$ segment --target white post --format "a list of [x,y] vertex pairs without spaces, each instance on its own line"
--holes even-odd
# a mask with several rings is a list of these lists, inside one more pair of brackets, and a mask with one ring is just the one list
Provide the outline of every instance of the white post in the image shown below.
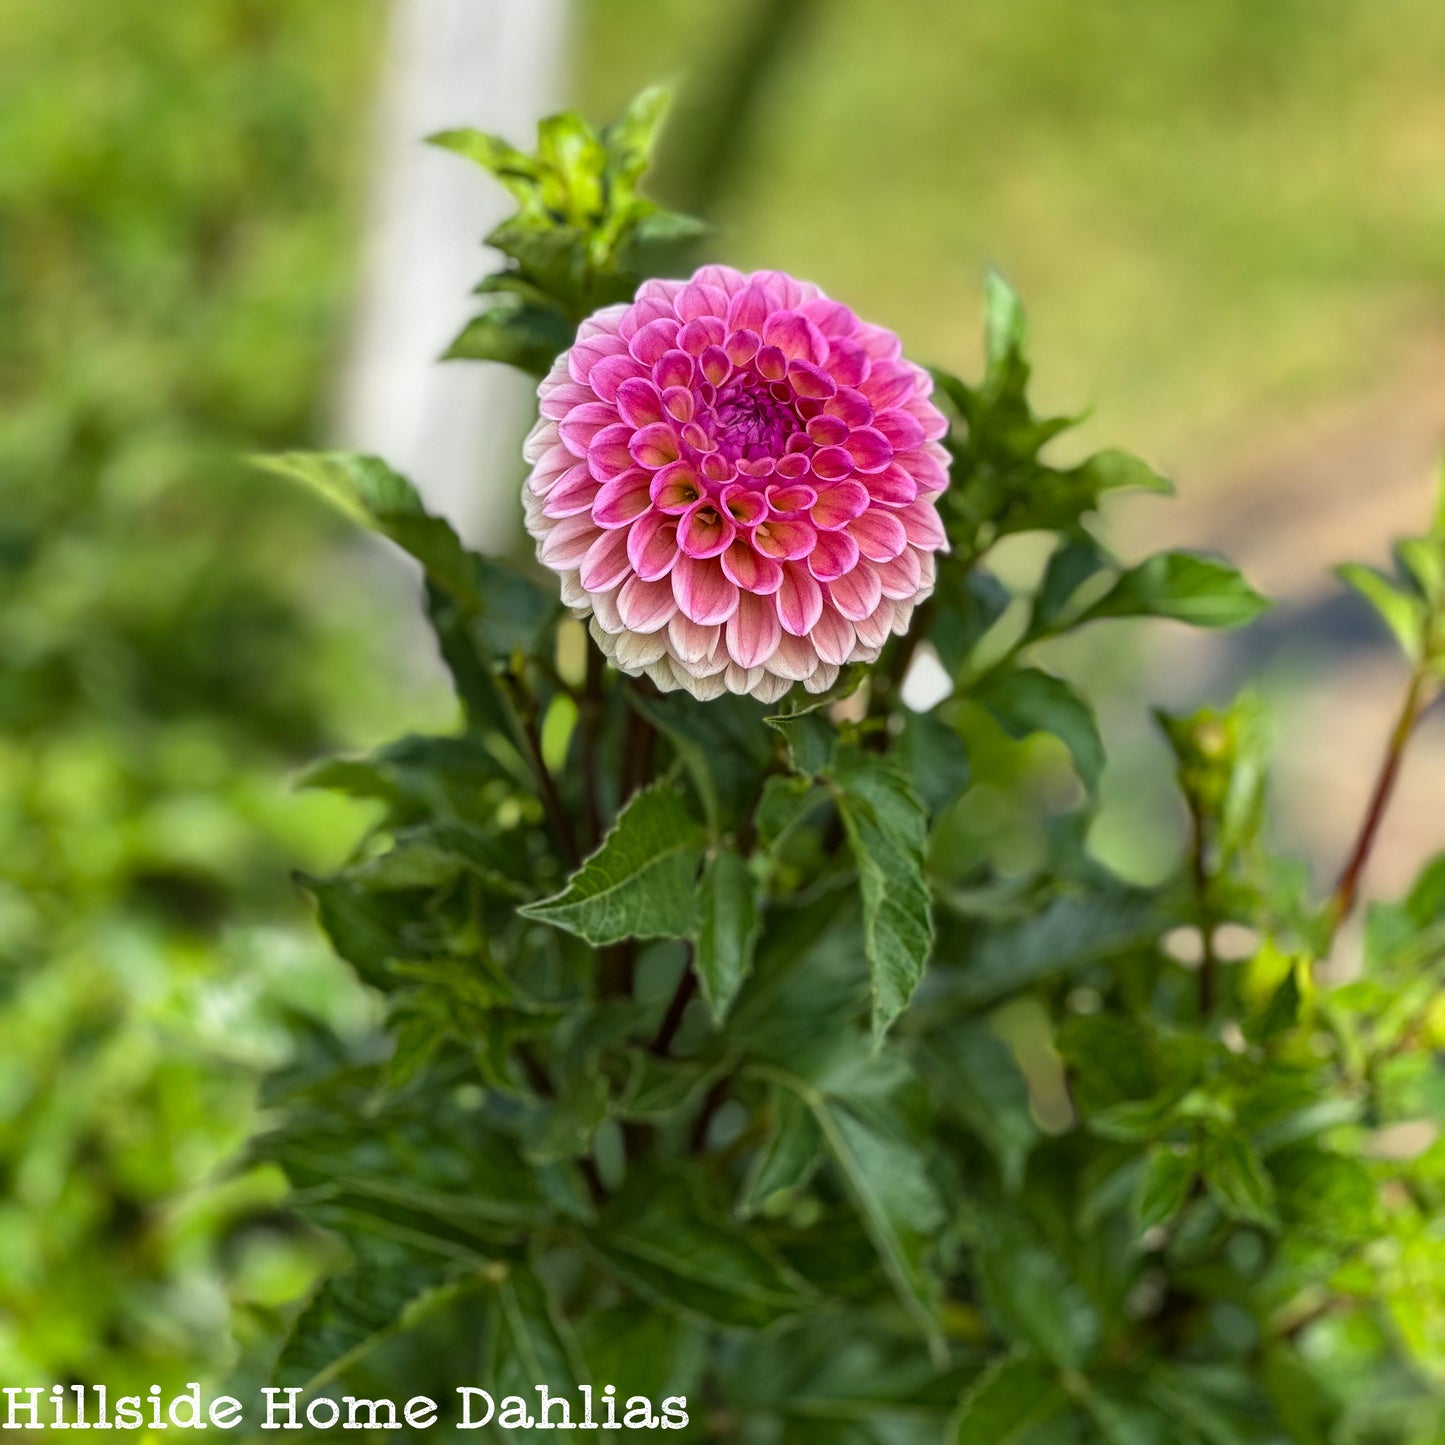
[[489,548],[507,544],[518,511],[514,488],[523,476],[519,448],[530,392],[529,381],[501,366],[464,362],[438,363],[437,358],[471,315],[469,291],[496,259],[478,241],[506,214],[509,198],[490,178],[455,156],[422,144],[424,135],[465,125],[498,133],[531,150],[537,119],[558,107],[568,0],[395,0],[381,103],[361,295],[352,344],[343,376],[337,427],[341,446],[379,454],[414,479],[431,507],[449,518],[468,542]]

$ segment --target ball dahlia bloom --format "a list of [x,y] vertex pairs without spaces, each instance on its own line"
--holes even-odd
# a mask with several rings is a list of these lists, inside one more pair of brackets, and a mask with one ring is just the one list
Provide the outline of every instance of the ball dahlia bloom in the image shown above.
[[539,387],[541,418],[526,442],[525,518],[542,562],[561,576],[562,595],[616,668],[708,699],[730,690],[774,702],[796,682],[815,694],[831,686],[844,664],[876,660],[890,633],[901,633],[934,584],[935,552],[947,545],[935,502],[948,480],[944,417],[930,401],[931,378],[902,357],[899,338],[788,275],[707,266],[688,281],[648,280],[630,304],[611,306],[590,317]]

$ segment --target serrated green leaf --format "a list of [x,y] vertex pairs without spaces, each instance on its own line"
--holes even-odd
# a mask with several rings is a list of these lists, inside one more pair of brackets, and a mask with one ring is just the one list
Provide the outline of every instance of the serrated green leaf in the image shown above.
[[634,796],[595,853],[586,861],[559,895],[520,908],[524,916],[553,924],[599,947],[629,938],[690,937],[698,922],[696,878],[705,836],[677,790],[660,783]]
[[820,775],[828,766],[838,741],[838,731],[827,718],[818,712],[806,711],[792,716],[772,715],[766,719],[767,724],[781,734],[786,741],[790,763],[796,773],[808,777]]
[[972,774],[967,748],[959,731],[935,712],[922,713],[905,710],[896,753],[916,792],[935,817],[952,805],[968,787]]
[[951,1445],[1026,1445],[1035,1427],[1070,1408],[1070,1400],[1054,1371],[1037,1358],[1027,1355],[1004,1356],[990,1365],[966,1395],[951,1428]]
[[443,354],[443,360],[484,360],[510,365],[539,378],[546,375],[558,355],[567,349],[575,338],[575,330],[565,313],[557,306],[532,304],[512,297],[498,296],[488,308],[469,321]]
[[1270,604],[1252,589],[1236,569],[1224,562],[1201,554],[1177,551],[1160,553],[1125,571],[1111,589],[1082,615],[1081,622],[1108,618],[1153,617],[1172,619],[1202,628],[1225,629],[1244,625],[1261,615]]
[[703,996],[717,1021],[723,1022],[741,985],[751,969],[753,952],[760,927],[759,882],[745,860],[733,850],[723,850],[713,857],[704,870],[700,890],[700,918],[694,959]]
[[1370,604],[1395,637],[1406,657],[1413,661],[1419,660],[1424,650],[1428,610],[1424,598],[1398,589],[1392,581],[1371,568],[1360,564],[1346,563],[1335,568],[1336,575]]
[[1206,1143],[1201,1160],[1202,1171],[1210,1193],[1225,1213],[1244,1222],[1271,1228],[1278,1224],[1274,1206],[1274,1188],[1270,1177],[1252,1144],[1241,1133],[1225,1129],[1212,1134]]
[[1092,709],[1065,680],[1036,668],[1010,668],[988,675],[966,694],[969,700],[984,708],[1010,737],[1021,740],[1041,731],[1052,733],[1068,747],[1080,780],[1091,797],[1096,794],[1105,761],[1103,745]]
[[812,1176],[821,1158],[822,1136],[812,1112],[798,1095],[783,1089],[774,1090],[775,1112],[767,1139],[755,1158],[739,1198],[738,1210],[745,1218],[761,1209],[772,1196],[782,1191],[802,1188]]
[[1139,458],[1120,449],[1107,449],[1090,456],[1073,474],[1077,481],[1093,496],[1109,490],[1134,489],[1167,495],[1173,492],[1173,484]]
[[1165,1145],[1158,1145],[1150,1150],[1133,1202],[1134,1217],[1137,1229],[1142,1233],[1170,1222],[1185,1202],[1196,1174],[1195,1160],[1190,1152]]
[[[579,1385],[590,1382],[576,1342],[552,1308],[544,1286],[531,1267],[523,1264],[510,1264],[492,1284],[493,1298],[490,1311],[486,1387],[499,1400],[511,1394],[535,1401],[538,1386],[546,1386],[551,1395],[573,1402]],[[535,1439],[532,1431],[492,1426],[503,1439]],[[551,1422],[559,1425],[558,1414],[554,1409]]]
[[588,1242],[620,1279],[665,1309],[736,1328],[761,1328],[816,1303],[807,1286],[749,1235],[725,1221],[709,1217],[680,1180],[642,1176],[614,1200]]
[[850,748],[836,757],[831,775],[839,810],[858,871],[863,911],[864,943],[873,985],[872,1019],[875,1037],[880,1039],[907,1004],[922,977],[932,946],[934,934],[930,895],[923,871],[927,815],[908,781],[895,764],[881,756]]

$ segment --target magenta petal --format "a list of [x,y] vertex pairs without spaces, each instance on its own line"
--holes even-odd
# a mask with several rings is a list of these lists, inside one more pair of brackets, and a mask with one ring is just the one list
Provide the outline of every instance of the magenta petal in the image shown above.
[[609,529],[624,527],[648,510],[651,500],[649,492],[649,474],[639,469],[632,469],[604,484],[597,493],[592,503],[592,519],[601,527]]
[[831,342],[825,368],[838,387],[858,388],[870,374],[871,362],[864,348],[850,339],[840,338]]
[[684,322],[691,322],[699,318],[724,314],[728,301],[727,293],[694,280],[682,288],[674,302],[676,313]]
[[736,484],[724,486],[719,496],[719,504],[734,521],[745,526],[752,526],[763,520],[767,514],[768,506],[763,494],[751,488]]
[[913,502],[918,497],[918,483],[895,462],[879,473],[870,475],[867,480],[868,490],[874,503],[887,507],[902,508]]
[[656,470],[678,460],[681,454],[679,440],[673,427],[665,422],[643,427],[633,435],[628,445],[629,454],[639,465]]
[[585,385],[593,368],[608,356],[626,354],[626,345],[617,335],[610,333],[601,333],[586,339],[578,339],[567,354],[567,370],[571,381]]
[[675,421],[685,424],[692,420],[695,409],[695,399],[691,390],[683,385],[666,388],[662,396],[663,405],[668,415]]
[[848,524],[846,531],[853,539],[862,555],[875,563],[890,561],[902,552],[907,543],[906,529],[894,514],[875,508],[871,508]]
[[880,411],[897,406],[907,399],[916,389],[918,384],[914,370],[906,363],[898,362],[876,364],[864,388],[873,407]]
[[664,421],[666,414],[662,399],[656,388],[650,381],[639,378],[632,378],[619,385],[615,400],[617,410],[624,421],[636,429]]
[[852,458],[857,470],[864,473],[875,473],[886,467],[892,458],[892,450],[883,434],[874,428],[864,428],[852,432],[842,445]]
[[680,328],[678,321],[674,318],[661,317],[647,323],[629,340],[629,351],[639,361],[650,367],[658,361],[669,350],[676,346]]
[[766,346],[757,353],[754,364],[759,375],[769,382],[782,382],[787,376],[788,362],[783,352],[779,348]]
[[557,522],[541,540],[538,555],[544,564],[558,571],[566,571],[578,566],[598,534],[598,529],[588,514],[580,513]]
[[795,637],[804,637],[812,632],[823,610],[823,596],[822,589],[806,568],[794,562],[782,567],[782,581],[775,598],[775,605],[782,629]]
[[849,480],[819,489],[818,499],[811,512],[812,520],[817,527],[829,530],[841,528],[865,511],[869,504],[869,493],[859,482]]
[[716,388],[726,381],[732,370],[732,365],[725,350],[721,347],[716,345],[705,348],[699,359],[699,367],[705,380]]
[[549,389],[545,384],[538,390],[540,415],[552,421],[560,421],[578,406],[595,402],[598,395],[590,384],[582,385],[566,382]]
[[729,332],[747,329],[761,334],[770,309],[770,304],[765,290],[757,284],[748,284],[734,295],[730,301],[726,317],[726,324]]
[[671,584],[668,580],[648,581],[634,575],[623,583],[617,597],[617,611],[628,630],[649,635],[666,626],[677,610]]
[[840,418],[850,430],[870,426],[875,411],[867,398],[860,391],[841,387],[837,394],[824,403],[824,414]]
[[583,588],[592,593],[606,591],[619,585],[632,570],[628,552],[628,534],[621,530],[603,531],[589,548],[580,566],[580,581]]
[[854,568],[859,558],[859,548],[855,540],[845,531],[825,531],[819,533],[816,546],[807,559],[809,568],[813,576],[821,582],[829,582]]
[[719,511],[710,499],[703,499],[681,517],[678,527],[678,543],[684,553],[691,558],[715,557],[727,549],[738,533],[735,524]]
[[821,333],[797,311],[777,311],[767,318],[762,330],[764,343],[781,351],[786,358],[814,362],[820,361],[826,353],[826,342]]
[[847,661],[856,639],[855,628],[832,607],[823,608],[810,636],[821,660],[835,666],[843,666]]
[[785,486],[771,485],[765,489],[765,497],[768,505],[775,513],[796,513],[806,511],[812,507],[817,500],[818,493],[810,486],[799,484]]
[[810,419],[805,427],[809,438],[821,448],[839,446],[849,437],[849,427],[840,418],[823,413]]
[[926,440],[924,428],[920,421],[908,411],[901,408],[893,408],[876,414],[873,425],[895,452],[907,451],[922,444]]
[[548,517],[559,518],[590,510],[599,490],[598,483],[585,465],[579,463],[562,474],[547,492],[543,513]]
[[624,352],[617,355],[603,358],[594,365],[588,375],[588,385],[604,401],[611,401],[615,398],[618,387],[627,380],[643,377],[646,373],[646,368],[628,353]]
[[743,668],[759,667],[776,649],[781,637],[781,629],[776,611],[771,599],[743,592],[739,597],[737,608],[727,622],[725,635],[727,650],[733,661]]
[[701,625],[724,623],[738,609],[739,588],[726,576],[717,558],[695,559],[684,555],[679,557],[673,569],[671,578],[674,597],[679,608],[689,619]]
[[629,558],[639,577],[646,581],[653,581],[665,576],[678,558],[677,519],[653,510],[645,514],[634,523],[627,535],[627,549]]
[[723,348],[733,365],[737,367],[744,366],[756,356],[761,343],[758,334],[751,330],[742,330],[729,334]]
[[721,556],[720,561],[726,575],[743,591],[763,595],[775,593],[781,585],[783,572],[781,564],[756,552],[744,539],[738,538]]
[[931,502],[921,499],[897,513],[905,529],[909,543],[916,547],[932,550],[943,548],[947,545],[947,538],[939,515]]
[[835,383],[822,368],[808,361],[795,359],[789,362],[787,376],[789,384],[796,395],[809,400],[825,400],[833,395],[837,388]]
[[616,408],[601,402],[591,402],[575,408],[559,423],[559,433],[568,450],[579,458],[587,455],[592,441],[604,430],[617,422]]
[[812,460],[812,470],[817,477],[825,481],[839,481],[850,476],[855,468],[851,455],[841,446],[827,446],[815,453]]
[[603,482],[608,481],[631,469],[633,465],[629,444],[633,436],[632,429],[624,424],[618,423],[604,429],[594,437],[585,454],[588,467],[594,477]]
[[900,454],[894,459],[915,481],[920,491],[931,492],[940,490],[948,484],[948,457],[943,448],[936,443],[929,443],[922,447]]
[[679,461],[666,466],[653,475],[650,488],[651,502],[662,512],[681,515],[704,497],[705,490],[693,467],[687,461]]
[[752,542],[756,550],[779,561],[793,561],[806,556],[815,545],[817,533],[814,527],[805,521],[771,517],[753,529]]
[[786,454],[778,459],[775,471],[778,477],[785,480],[796,481],[807,475],[810,469],[808,456],[800,450]]
[[675,349],[666,353],[652,368],[652,380],[659,389],[665,391],[670,388],[691,386],[695,371],[695,361],[685,350]]
[[868,616],[877,609],[882,597],[881,580],[873,564],[861,560],[852,570],[830,582],[828,588],[830,599],[844,617],[854,620]]
[[720,346],[728,333],[722,320],[714,317],[702,317],[688,322],[678,333],[677,342],[679,348],[694,357],[698,357],[710,346]]

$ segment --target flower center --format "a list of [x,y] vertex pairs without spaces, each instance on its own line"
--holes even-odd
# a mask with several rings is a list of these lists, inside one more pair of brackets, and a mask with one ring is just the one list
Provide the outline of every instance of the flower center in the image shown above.
[[713,409],[712,435],[719,451],[730,461],[754,461],[782,456],[789,438],[802,430],[798,417],[790,402],[778,398],[763,379],[749,371],[733,377],[720,388]]

